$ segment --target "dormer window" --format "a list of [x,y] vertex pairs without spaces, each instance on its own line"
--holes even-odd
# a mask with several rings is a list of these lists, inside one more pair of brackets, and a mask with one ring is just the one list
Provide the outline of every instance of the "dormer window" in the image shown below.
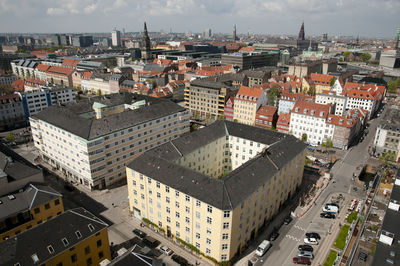
[[69,243],[67,239],[65,238],[64,238],[61,240],[65,247],[69,245]]
[[92,224],[88,224],[88,227],[91,232],[94,231],[95,228],[94,227]]
[[296,107],[295,110],[297,113],[299,111],[299,107]]
[[332,117],[329,117],[328,120],[328,122],[331,122],[332,121]]
[[82,238],[82,235],[80,231],[76,231],[75,233],[78,239]]
[[303,112],[305,113],[303,114],[307,114],[308,110],[306,107]]
[[315,110],[311,110],[311,115],[314,115],[315,114]]
[[321,111],[320,114],[321,117],[324,116],[324,111]]
[[339,124],[343,124],[343,119],[340,119],[339,122]]
[[51,255],[52,254],[54,253],[54,249],[50,244],[48,247],[47,245],[47,249]]

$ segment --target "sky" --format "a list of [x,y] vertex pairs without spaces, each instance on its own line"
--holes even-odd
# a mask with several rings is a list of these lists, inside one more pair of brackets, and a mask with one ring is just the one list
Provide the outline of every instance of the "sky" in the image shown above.
[[183,32],[188,29],[194,32],[201,32],[208,28],[212,29],[212,33],[231,33],[235,23],[237,27],[237,33],[285,34],[286,35],[297,34],[304,20],[306,35],[320,35],[327,32],[329,36],[339,35],[344,36],[385,37],[393,38],[397,27],[400,27],[400,0],[0,0],[0,32],[42,33],[103,32],[108,32],[116,28],[121,30],[124,28],[126,32],[143,30],[143,21],[147,21],[149,31],[164,31]]

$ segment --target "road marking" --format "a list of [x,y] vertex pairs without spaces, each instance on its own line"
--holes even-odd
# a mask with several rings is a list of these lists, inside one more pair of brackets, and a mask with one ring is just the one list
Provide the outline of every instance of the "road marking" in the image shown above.
[[349,187],[348,194],[350,194],[352,186],[350,183]]
[[302,231],[306,232],[306,229],[303,228],[297,225],[294,225],[294,227]]
[[294,240],[298,242],[301,242],[301,240],[293,236],[289,235],[286,235],[284,236],[290,239]]

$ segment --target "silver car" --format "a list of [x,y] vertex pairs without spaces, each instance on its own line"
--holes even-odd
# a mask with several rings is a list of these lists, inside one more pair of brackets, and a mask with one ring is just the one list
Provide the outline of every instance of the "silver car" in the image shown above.
[[298,251],[297,255],[299,256],[297,257],[305,257],[311,259],[315,258],[314,257],[312,252],[306,251]]

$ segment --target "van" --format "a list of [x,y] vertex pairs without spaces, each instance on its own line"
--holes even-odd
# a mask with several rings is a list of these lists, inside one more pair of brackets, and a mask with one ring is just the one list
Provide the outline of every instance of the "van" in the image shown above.
[[255,254],[260,257],[264,255],[265,253],[270,247],[271,246],[270,241],[266,240],[264,240],[257,248]]
[[336,215],[339,211],[339,208],[335,206],[331,205],[328,205],[328,204],[324,206],[322,210],[325,212],[332,213],[336,213]]

